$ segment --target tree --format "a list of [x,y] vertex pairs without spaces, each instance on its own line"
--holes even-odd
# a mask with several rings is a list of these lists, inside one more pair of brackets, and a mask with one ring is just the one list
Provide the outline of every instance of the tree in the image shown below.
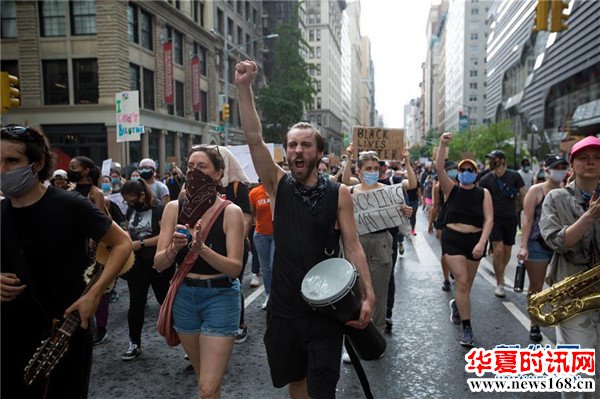
[[462,132],[454,133],[449,152],[449,159],[456,160],[460,160],[465,152],[472,153],[477,160],[484,161],[485,155],[494,150],[499,149],[505,152],[509,158],[514,152],[514,133],[511,129],[510,125],[510,121],[504,121],[497,123],[473,127]]
[[264,135],[267,142],[281,143],[283,135],[290,126],[300,121],[304,114],[304,110],[311,107],[313,103],[313,97],[316,92],[313,86],[313,81],[309,73],[311,66],[301,57],[301,51],[312,51],[302,37],[300,30],[297,25],[297,11],[292,19],[292,23],[280,25],[274,32],[280,34],[275,47],[273,68],[271,78],[267,85],[260,89],[257,102],[262,114]]

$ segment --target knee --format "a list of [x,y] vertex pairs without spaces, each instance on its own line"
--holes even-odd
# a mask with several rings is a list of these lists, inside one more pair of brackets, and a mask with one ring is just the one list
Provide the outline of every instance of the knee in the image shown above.
[[200,397],[203,399],[209,399],[218,397],[219,388],[221,388],[217,385],[209,384],[205,382],[201,382],[199,388]]
[[467,278],[457,278],[456,281],[456,290],[462,294],[468,295],[470,293],[470,289],[469,285],[468,280]]

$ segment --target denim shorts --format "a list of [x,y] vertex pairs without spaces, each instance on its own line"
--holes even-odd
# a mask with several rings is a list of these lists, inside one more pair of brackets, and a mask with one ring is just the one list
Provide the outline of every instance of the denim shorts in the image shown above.
[[172,309],[174,329],[179,333],[190,334],[201,334],[211,336],[236,336],[238,332],[241,308],[239,279],[234,279],[231,287],[219,288],[197,287],[182,285],[178,289]]
[[553,252],[545,249],[537,240],[528,240],[528,256],[527,260],[533,262],[549,262],[552,258]]

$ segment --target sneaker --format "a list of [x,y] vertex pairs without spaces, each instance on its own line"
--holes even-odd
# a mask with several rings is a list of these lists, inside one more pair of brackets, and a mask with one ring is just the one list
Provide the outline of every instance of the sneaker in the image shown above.
[[393,327],[393,323],[391,319],[392,318],[386,318],[385,321],[385,332],[387,333],[391,333]]
[[256,288],[260,286],[260,281],[257,274],[253,273],[252,276],[251,282],[250,283],[250,287],[252,288]]
[[474,345],[474,339],[472,329],[470,326],[465,326],[463,329],[463,333],[462,337],[460,341],[460,344],[465,347],[473,347]]
[[399,243],[398,244],[398,250],[400,255],[403,255],[405,251],[405,250],[404,246],[402,242],[401,242]]
[[344,347],[342,354],[342,359],[343,363],[350,364],[352,363],[351,359],[348,353]]
[[442,290],[447,292],[451,290],[451,285],[449,280],[444,280],[442,288]]
[[540,331],[540,327],[536,325],[532,325],[530,329],[530,339],[535,342],[541,342],[543,339],[542,335]]
[[417,234],[415,230],[411,230],[411,235],[416,236],[416,234]]
[[501,298],[504,298],[506,295],[504,287],[502,284],[501,284],[497,286],[494,295]]
[[269,296],[267,295],[265,300],[261,306],[262,311],[263,310],[266,310],[269,298]]
[[116,290],[113,288],[114,289],[110,291],[109,296],[109,301],[110,303],[114,303],[114,302],[118,301],[119,297],[119,296]]
[[450,317],[450,321],[454,324],[458,325],[461,321],[459,313],[456,304],[455,299],[453,299],[449,301],[449,305],[451,309]]
[[141,348],[136,344],[132,342],[131,341],[127,350],[122,356],[122,360],[126,361],[130,361],[133,360],[138,357],[141,353]]
[[235,343],[238,344],[240,344],[246,341],[248,334],[248,326],[246,325],[244,325],[244,327],[238,329],[238,333],[235,339]]
[[93,345],[95,346],[99,345],[103,342],[104,342],[107,337],[107,332],[105,328],[97,328],[96,332],[94,333],[93,340]]

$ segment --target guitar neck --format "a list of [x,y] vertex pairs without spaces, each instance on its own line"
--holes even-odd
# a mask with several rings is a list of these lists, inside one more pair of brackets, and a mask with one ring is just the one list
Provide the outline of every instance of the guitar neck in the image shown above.
[[[71,336],[75,332],[81,321],[80,315],[76,310],[66,317],[59,329],[60,331],[69,336]],[[104,268],[102,264],[96,262],[96,266],[88,284],[86,286],[81,296],[85,295],[98,280]]]

